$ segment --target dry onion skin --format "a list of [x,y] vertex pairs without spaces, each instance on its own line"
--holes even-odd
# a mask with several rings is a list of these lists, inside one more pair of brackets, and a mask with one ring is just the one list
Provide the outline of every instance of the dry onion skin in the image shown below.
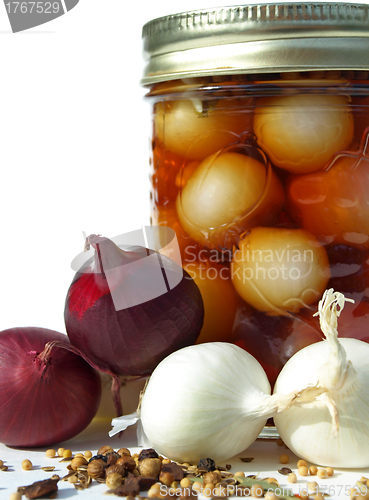
[[181,462],[196,463],[203,457],[210,457],[217,462],[225,460],[241,452],[255,441],[265,424],[268,418],[289,407],[296,394],[270,396],[270,385],[263,369],[257,360],[247,352],[236,345],[220,342],[213,342],[186,347],[175,352],[162,361],[153,372],[142,398],[140,410],[134,414],[117,418],[112,421],[113,428],[109,435],[115,435],[140,419],[145,439],[144,446],[150,445],[159,453],[175,461]]
[[274,391],[279,394],[284,394],[304,388],[290,409],[286,410],[283,415],[275,415],[274,420],[279,433],[284,443],[298,456],[308,461],[322,465],[328,464],[333,467],[348,468],[361,468],[369,466],[369,391],[369,345],[362,341],[350,338],[338,338],[337,321],[346,300],[343,295],[330,289],[326,291],[319,304],[320,326],[327,339],[311,345],[298,352],[288,361],[278,377]]
[[308,173],[322,169],[334,154],[348,147],[353,140],[354,128],[353,116],[346,96],[306,94],[299,94],[291,96],[270,97],[259,99],[255,112],[254,129],[259,145],[269,156],[274,165],[297,174]]

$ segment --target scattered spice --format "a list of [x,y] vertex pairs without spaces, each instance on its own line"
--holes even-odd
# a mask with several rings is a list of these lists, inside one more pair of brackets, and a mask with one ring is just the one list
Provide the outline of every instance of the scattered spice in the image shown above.
[[244,462],[248,463],[253,461],[254,459],[254,457],[242,457],[239,459],[243,462]]
[[292,470],[291,469],[287,467],[284,467],[280,469],[279,468],[278,472],[283,475],[288,475],[292,473]]
[[215,461],[210,458],[202,458],[198,463],[197,467],[202,470],[211,471],[216,469],[216,465]]
[[42,470],[46,472],[53,472],[51,471],[55,470],[55,466],[44,466],[46,467],[41,467],[41,471]]
[[28,486],[18,488],[18,492],[24,495],[29,499],[37,499],[46,495],[58,491],[58,485],[57,487],[58,479],[47,479],[42,481],[38,481]]
[[45,453],[46,457],[50,458],[54,458],[56,455],[56,450],[52,449],[48,449]]
[[281,454],[279,458],[279,462],[282,464],[287,464],[289,461],[289,456],[286,454]]
[[21,465],[23,470],[27,471],[32,469],[33,465],[31,461],[27,459],[25,459],[23,460]]

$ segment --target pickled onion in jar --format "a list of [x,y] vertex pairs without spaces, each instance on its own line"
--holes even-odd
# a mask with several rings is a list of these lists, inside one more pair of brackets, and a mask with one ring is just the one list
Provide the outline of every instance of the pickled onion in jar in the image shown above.
[[284,204],[284,191],[281,183],[273,170],[251,156],[231,151],[226,151],[212,155],[205,159],[194,172],[178,195],[176,204],[179,221],[190,237],[208,248],[230,248],[237,243],[241,233],[252,226],[271,224],[275,222]]
[[315,302],[319,299],[326,288],[330,275],[329,261],[325,249],[310,232],[299,229],[271,228],[257,227],[248,232],[240,241],[238,250],[234,253],[231,269],[232,282],[239,295],[248,303],[258,310],[273,314],[284,314],[288,311],[295,312]]
[[341,155],[337,157],[328,170],[291,178],[288,188],[288,196],[290,207],[290,212],[300,226],[314,234],[323,243],[342,244],[364,248],[369,248],[369,158],[354,153],[350,155]]
[[166,150],[182,156],[187,159],[200,160],[233,143],[239,142],[242,135],[252,132],[253,115],[251,104],[254,99],[246,98],[222,98],[214,100],[185,99],[157,102],[154,109],[154,132],[157,139],[164,146]]
[[348,101],[345,96],[335,95],[298,94],[290,96],[282,96],[262,98],[258,100],[254,121],[254,129],[259,145],[269,156],[273,164],[281,168],[297,174],[314,172],[323,168],[334,154],[348,147],[352,141],[354,132],[354,125],[352,113]]
[[200,290],[204,305],[204,323],[202,329],[196,343],[211,342],[231,342],[233,325],[237,308],[237,295],[230,279],[230,273],[228,267],[209,260],[203,260],[201,250],[198,256],[200,260],[186,264],[184,268],[194,280]]

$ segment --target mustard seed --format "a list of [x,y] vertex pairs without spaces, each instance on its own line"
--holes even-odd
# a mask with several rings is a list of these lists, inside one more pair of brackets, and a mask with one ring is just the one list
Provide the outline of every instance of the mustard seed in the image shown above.
[[76,457],[74,458],[81,457],[85,458],[83,453],[77,453],[73,456]]
[[[171,462],[171,460],[169,459],[164,458],[160,461],[162,461],[162,464],[170,464]],[[159,458],[160,460],[160,457]]]
[[304,466],[307,467],[307,465],[308,465],[306,461],[302,459],[300,459],[299,461],[298,459],[297,466],[299,468]]
[[157,483],[153,484],[148,491],[148,497],[151,498],[159,497],[160,496],[161,484]]
[[264,496],[264,492],[263,487],[259,484],[255,483],[251,488],[251,495],[255,497],[259,498]]
[[203,488],[203,484],[199,481],[195,481],[192,487],[192,489],[198,492],[201,492]]
[[58,449],[57,453],[59,457],[63,457],[63,454],[65,450],[65,448],[62,448],[62,447]]
[[90,460],[88,459],[92,458],[93,455],[91,451],[87,450],[89,451],[85,451],[84,455],[87,460]]
[[279,458],[279,462],[282,464],[287,464],[289,461],[289,456],[286,454],[281,454]]
[[310,465],[309,470],[310,475],[317,475],[317,472],[318,470],[316,466],[311,466]]
[[318,469],[317,474],[320,479],[326,479],[328,476],[327,471],[324,469]]
[[163,484],[168,487],[170,487],[174,480],[174,477],[172,473],[168,472],[161,472],[159,476],[159,481]]
[[324,496],[323,494],[318,492],[314,497],[314,500],[324,500]]
[[50,458],[54,458],[56,455],[56,451],[53,449],[48,449],[45,453],[46,457]]
[[236,471],[238,472],[234,473],[234,477],[245,477],[245,473],[242,471]]
[[297,481],[297,477],[295,473],[289,473],[287,477],[287,481],[290,483],[296,483]]
[[9,499],[10,500],[21,500],[22,498],[22,494],[19,492],[14,492],[16,493],[11,493]]
[[309,468],[308,470],[307,466],[302,466],[298,468],[298,474],[301,476],[307,476],[309,472]]
[[0,460],[0,466],[1,468],[4,464],[3,460]]
[[329,476],[333,476],[334,472],[334,469],[331,467],[326,467],[327,475]]
[[187,477],[183,478],[180,482],[180,486],[183,488],[190,488],[192,485],[192,481],[188,478]]
[[272,491],[267,491],[267,493],[265,495],[265,500],[278,500],[278,498],[276,494]]
[[299,492],[299,494],[301,499],[303,500],[307,500],[309,498],[309,494],[307,490],[308,489],[304,489]]
[[63,452],[63,458],[68,458],[72,457],[72,451],[68,449],[65,449]]
[[306,485],[308,486],[308,490],[313,492],[317,492],[318,488],[318,483],[314,481],[312,482],[310,482]]
[[26,459],[25,458],[22,462],[22,469],[28,471],[26,470],[31,470],[33,466],[32,462],[30,460]]

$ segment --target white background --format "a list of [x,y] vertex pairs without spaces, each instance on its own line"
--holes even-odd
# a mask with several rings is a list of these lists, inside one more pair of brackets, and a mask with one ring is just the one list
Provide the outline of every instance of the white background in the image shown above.
[[12,34],[4,6],[0,5],[0,52],[1,56],[0,113],[0,208],[1,233],[0,254],[0,330],[16,326],[38,326],[64,331],[63,313],[65,296],[74,274],[70,266],[71,261],[83,248],[83,232],[114,236],[149,223],[149,105],[143,100],[144,92],[140,84],[144,63],[142,57],[141,30],[143,24],[153,18],[187,10],[234,4],[220,0],[153,1],[99,0],[80,0],[79,4],[67,14],[49,23],[25,32]]
[[155,17],[191,9],[223,5],[222,1],[170,1],[80,0],[79,4],[66,15],[31,30],[13,34],[2,1],[0,5],[0,57],[1,73],[0,96],[0,210],[1,232],[0,255],[0,330],[17,326],[39,326],[65,332],[63,314],[65,297],[74,273],[70,266],[72,259],[83,250],[83,231],[111,237],[149,224],[149,104],[143,100],[144,90],[140,85],[144,64],[142,56],[141,30],[144,23]]

